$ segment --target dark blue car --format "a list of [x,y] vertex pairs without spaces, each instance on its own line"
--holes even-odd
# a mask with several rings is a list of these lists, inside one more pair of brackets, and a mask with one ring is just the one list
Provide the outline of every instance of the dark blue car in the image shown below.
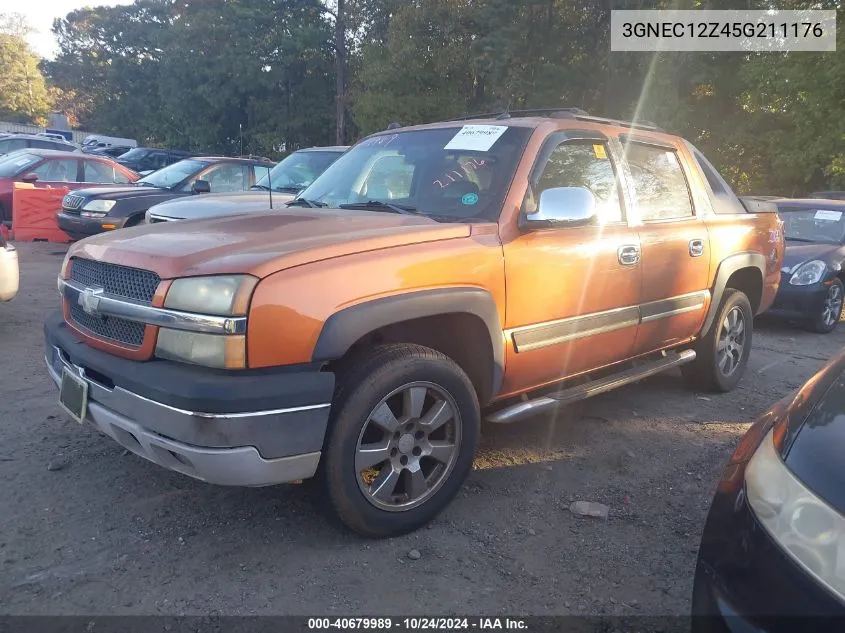
[[822,199],[777,199],[772,201],[778,208],[778,212],[784,224],[785,250],[780,287],[774,303],[767,313],[799,322],[815,332],[829,333],[836,327],[841,316],[845,294],[845,216],[845,201]]

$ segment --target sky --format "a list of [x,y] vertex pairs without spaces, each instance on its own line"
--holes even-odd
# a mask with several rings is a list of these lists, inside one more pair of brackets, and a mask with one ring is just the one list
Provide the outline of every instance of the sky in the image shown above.
[[88,6],[111,6],[121,4],[131,4],[133,0],[0,0],[0,13],[22,13],[34,31],[27,38],[29,43],[38,55],[48,58],[53,58],[57,52],[55,39],[51,31],[52,24],[54,19],[64,17],[71,11]]

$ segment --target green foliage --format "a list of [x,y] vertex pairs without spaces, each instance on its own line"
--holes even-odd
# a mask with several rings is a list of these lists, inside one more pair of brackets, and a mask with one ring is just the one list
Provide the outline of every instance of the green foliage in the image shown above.
[[[608,42],[611,8],[734,8],[728,0],[517,0],[346,0],[343,15],[346,81],[341,90],[344,108],[352,117],[352,136],[366,134],[396,122],[408,125],[478,112],[537,107],[579,107],[599,115],[650,120],[688,138],[701,148],[741,192],[795,195],[822,188],[845,187],[845,57],[840,53],[754,54],[732,53],[612,53]],[[61,54],[46,66],[58,103],[89,128],[195,150],[238,153],[243,130],[243,151],[274,156],[299,146],[334,142],[335,119],[336,0],[138,0],[132,5],[77,10],[55,24]],[[810,7],[804,0],[787,0],[787,9]],[[836,2],[823,0],[812,8],[836,7]],[[768,7],[768,2],[750,2],[746,8]]]
[[38,67],[38,59],[29,47],[25,39],[28,30],[20,15],[14,14],[0,14],[0,89],[0,119],[21,122],[39,122],[50,112],[50,99],[44,77]]

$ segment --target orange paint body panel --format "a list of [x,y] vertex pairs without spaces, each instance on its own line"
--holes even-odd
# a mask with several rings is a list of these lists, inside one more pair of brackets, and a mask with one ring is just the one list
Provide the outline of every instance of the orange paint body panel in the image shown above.
[[[473,288],[487,292],[496,310],[493,344],[502,360],[503,379],[493,399],[519,394],[556,381],[693,341],[698,337],[718,295],[715,285],[721,264],[736,255],[751,254],[766,261],[758,312],[770,305],[779,284],[783,248],[777,214],[716,214],[709,208],[707,184],[687,147],[676,137],[659,132],[635,130],[636,136],[674,151],[686,174],[696,215],[671,221],[642,221],[630,175],[617,176],[625,222],[525,229],[519,226],[535,165],[552,133],[571,132],[574,138],[606,138],[608,153],[595,158],[618,161],[631,128],[594,120],[518,118],[503,121],[473,121],[480,124],[529,127],[533,130],[512,173],[497,221],[441,222],[422,216],[350,209],[292,208],[245,215],[141,226],[90,238],[74,245],[68,255],[155,271],[163,281],[154,301],[161,306],[170,279],[202,275],[249,274],[259,279],[249,304],[246,345],[248,367],[261,368],[310,363],[327,321],[342,310],[381,299],[438,289]],[[141,349],[130,350],[81,334],[89,344],[119,356],[140,360],[153,357],[157,329],[149,325]],[[624,262],[619,249],[632,248],[640,255],[636,262]],[[433,129],[461,125],[451,122],[411,129]],[[691,253],[692,242],[701,240],[701,252]]]

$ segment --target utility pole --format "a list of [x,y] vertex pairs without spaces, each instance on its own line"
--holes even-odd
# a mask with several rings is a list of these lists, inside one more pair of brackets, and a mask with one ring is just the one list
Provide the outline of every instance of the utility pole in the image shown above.
[[345,109],[345,78],[346,56],[345,27],[345,0],[337,0],[337,12],[335,18],[336,76],[336,145],[345,145],[346,132]]

